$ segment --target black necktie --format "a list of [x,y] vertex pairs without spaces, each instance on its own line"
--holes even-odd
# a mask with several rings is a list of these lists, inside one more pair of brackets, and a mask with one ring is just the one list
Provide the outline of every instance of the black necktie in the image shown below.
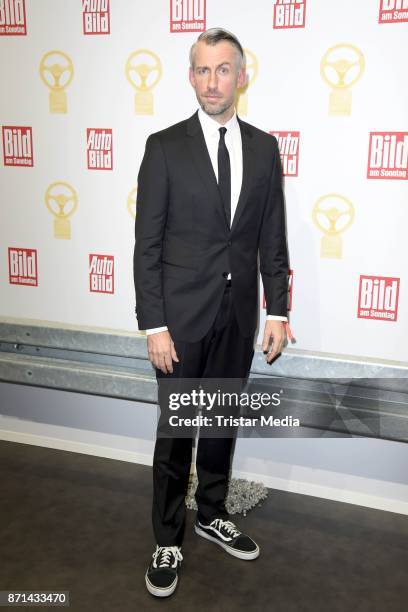
[[227,129],[224,127],[219,128],[220,136],[218,150],[218,184],[223,202],[228,224],[230,227],[231,215],[231,175],[229,154],[225,142],[225,134]]

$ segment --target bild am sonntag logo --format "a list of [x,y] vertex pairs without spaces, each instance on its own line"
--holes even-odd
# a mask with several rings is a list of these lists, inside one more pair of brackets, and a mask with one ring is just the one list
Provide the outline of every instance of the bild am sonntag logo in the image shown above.
[[27,33],[26,15],[25,8],[25,0],[0,0],[0,35],[8,36],[17,35],[26,35]]
[[206,28],[206,0],[170,0],[170,33],[183,32],[203,32]]
[[4,166],[32,167],[34,165],[33,158],[32,128],[24,126],[3,126],[2,130],[3,150],[3,160]]
[[23,285],[38,286],[37,249],[26,248],[8,247],[8,254],[9,276],[9,283],[15,285]]
[[408,132],[370,132],[367,179],[393,179],[408,180]]
[[397,321],[398,308],[399,288],[400,278],[375,276],[361,275],[360,278],[357,317],[361,318],[391,321]]
[[387,23],[408,22],[408,0],[380,0],[379,23],[382,24]]

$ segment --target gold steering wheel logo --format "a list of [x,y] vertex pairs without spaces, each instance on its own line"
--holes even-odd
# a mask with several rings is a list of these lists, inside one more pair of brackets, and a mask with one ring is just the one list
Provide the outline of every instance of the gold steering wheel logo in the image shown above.
[[345,232],[353,223],[355,215],[354,207],[350,200],[340,194],[330,193],[319,198],[315,204],[312,213],[312,219],[317,228],[322,231],[324,235],[321,240],[321,257],[326,258],[335,258],[340,259],[342,256],[342,241],[341,234]]
[[247,91],[249,87],[256,79],[258,75],[259,71],[259,64],[256,55],[251,51],[247,49],[244,49],[245,59],[245,64],[247,79],[245,86],[238,91],[237,98],[237,111],[239,115],[247,116],[248,112],[248,95]]
[[66,53],[56,50],[52,50],[45,54],[41,59],[39,68],[40,76],[45,85],[50,89],[49,100],[49,111],[54,114],[67,113],[67,98],[65,90],[72,81],[74,73],[74,69],[72,61]]
[[136,114],[147,115],[152,115],[154,106],[152,90],[158,83],[162,75],[162,67],[160,59],[154,52],[146,49],[139,49],[131,54],[127,60],[125,67],[126,76],[129,82],[136,91],[135,98],[135,110]]
[[351,115],[352,101],[351,87],[355,85],[362,76],[365,68],[365,59],[360,49],[353,45],[349,44],[337,44],[326,51],[321,61],[320,69],[321,77],[333,90],[330,95],[329,102],[329,115]]
[[135,219],[136,217],[136,211],[137,191],[137,187],[133,188],[135,189],[132,189],[127,198],[127,209],[130,215]]
[[50,213],[55,217],[54,222],[54,237],[60,239],[71,239],[71,227],[69,218],[73,215],[77,208],[78,204],[78,196],[74,188],[67,182],[60,181],[50,184],[45,193],[45,204]]

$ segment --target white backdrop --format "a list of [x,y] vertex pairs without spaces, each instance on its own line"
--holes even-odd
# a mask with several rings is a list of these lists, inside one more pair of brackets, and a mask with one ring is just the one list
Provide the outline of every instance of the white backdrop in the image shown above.
[[[188,82],[188,51],[199,32],[170,32],[171,8],[176,18],[180,2],[117,0],[0,0],[0,124],[2,128],[0,167],[1,195],[0,316],[22,317],[130,331],[137,331],[133,277],[134,205],[137,176],[147,135],[191,115],[198,108],[194,93]],[[408,90],[406,74],[408,2],[401,0],[308,0],[304,2],[278,2],[280,10],[302,15],[301,27],[280,27],[273,0],[206,0],[206,27],[222,26],[234,32],[257,62],[258,73],[247,89],[248,113],[241,118],[270,133],[299,132],[298,175],[285,177],[290,265],[293,272],[291,324],[299,349],[408,362],[407,279],[408,169]],[[154,63],[153,55],[138,54],[133,61],[140,73],[131,73],[139,91],[132,86],[125,73],[127,59],[138,50],[148,50],[161,60],[161,77],[152,90],[153,114],[136,114],[135,95],[141,93],[148,110],[148,94],[141,92],[140,62]],[[386,140],[397,138],[400,160],[389,160],[398,178],[367,178],[371,133],[385,133]],[[87,136],[89,129],[112,130],[113,169],[88,169]],[[95,292],[90,277],[94,254],[113,262],[114,282],[102,278]],[[383,307],[359,300],[361,276],[364,287],[389,286],[389,303]],[[345,60],[360,60],[360,66],[350,68],[339,88],[333,87],[321,76],[321,62],[327,51],[338,44],[329,58],[339,63],[326,70],[332,83],[338,83]],[[68,183],[50,189],[56,198],[47,200],[51,209],[58,212],[58,202],[66,214],[73,207],[74,199],[64,204],[60,195],[76,196],[77,208],[54,232],[54,214],[46,205],[46,192],[54,183]],[[66,113],[62,95],[56,91],[57,78],[48,70],[41,72],[52,88],[41,79],[40,64],[44,58],[49,69],[53,62],[69,68],[60,78],[62,86],[70,75],[73,80],[65,87]],[[332,211],[320,217],[320,229],[313,219],[313,210],[318,200],[329,193],[335,196],[321,204]],[[109,33],[84,33],[83,13],[102,8],[84,19],[94,27],[109,24]],[[14,263],[35,252],[36,268],[29,273]],[[332,230],[322,251],[322,240],[332,218]],[[265,313],[260,302],[260,329],[262,333]],[[349,201],[348,214],[336,220],[336,214],[346,209]],[[353,86],[346,86],[353,75],[359,78]],[[338,231],[347,221],[350,225],[342,234]],[[18,147],[29,138],[29,148]],[[49,92],[55,96],[50,108]],[[155,74],[147,77],[147,88]]]

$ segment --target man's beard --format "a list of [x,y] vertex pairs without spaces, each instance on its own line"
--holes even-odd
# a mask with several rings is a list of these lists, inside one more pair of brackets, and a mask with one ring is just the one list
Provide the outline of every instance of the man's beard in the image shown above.
[[198,101],[203,111],[207,114],[211,116],[215,116],[223,114],[226,111],[234,104],[234,100],[227,101],[220,105],[214,105],[206,102],[205,98],[199,99],[198,97]]

